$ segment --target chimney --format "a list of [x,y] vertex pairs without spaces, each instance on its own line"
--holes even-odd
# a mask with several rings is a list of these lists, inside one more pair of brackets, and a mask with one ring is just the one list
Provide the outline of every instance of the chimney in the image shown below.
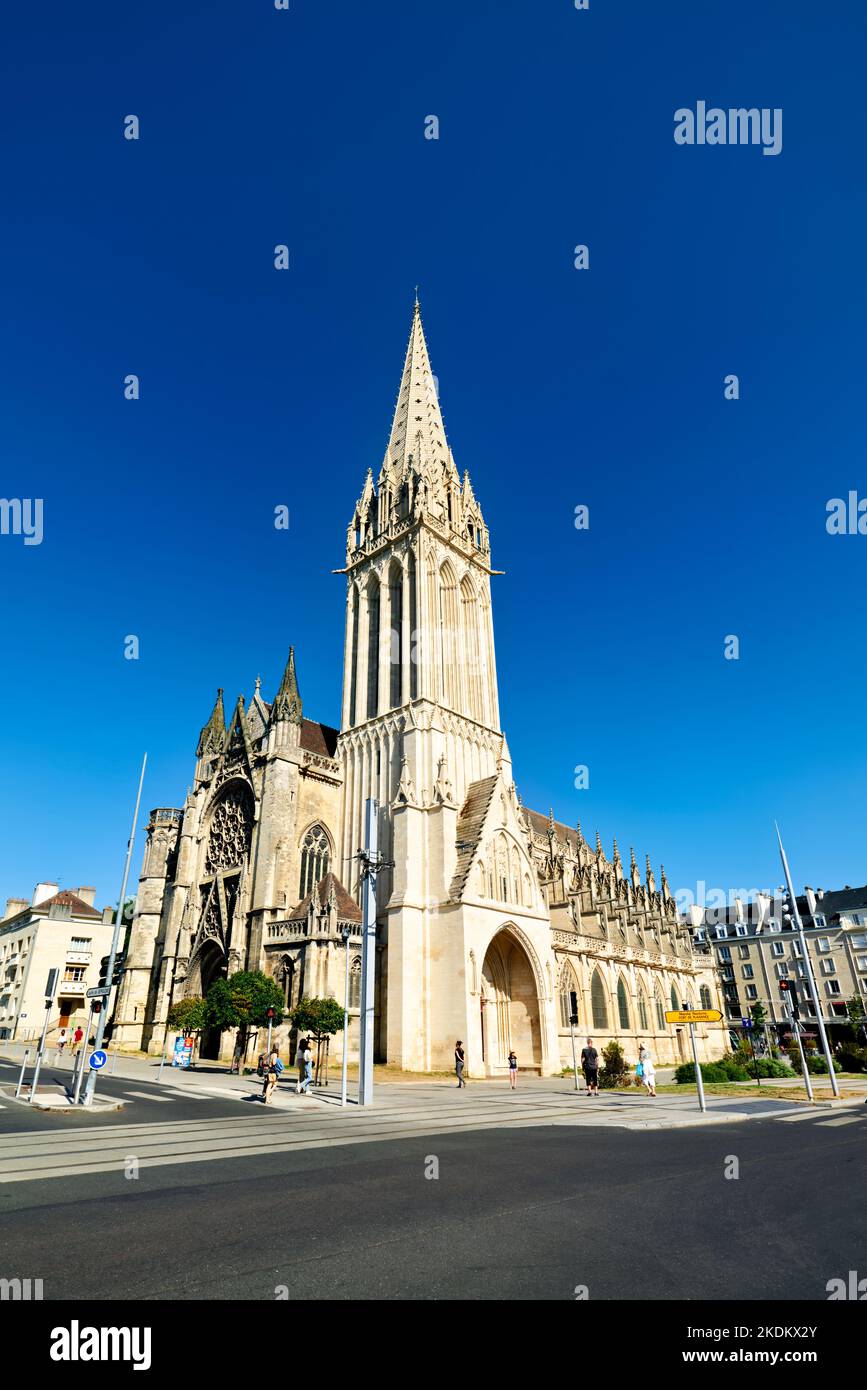
[[112,925],[113,920],[114,910],[110,905],[103,908],[102,917],[102,921],[104,925]]
[[94,907],[95,901],[95,887],[82,886],[75,890],[78,897],[86,904],[91,907]]
[[32,901],[32,906],[36,907],[45,900],[55,895],[58,890],[58,884],[55,882],[42,882],[37,884],[34,890]]
[[11,897],[7,899],[4,917],[5,920],[15,915],[26,908],[30,906],[29,900],[22,898]]

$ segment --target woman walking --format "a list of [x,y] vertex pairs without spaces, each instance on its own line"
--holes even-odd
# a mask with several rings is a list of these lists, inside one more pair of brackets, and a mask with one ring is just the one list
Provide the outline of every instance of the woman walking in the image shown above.
[[269,1055],[263,1089],[262,1098],[264,1104],[270,1104],[280,1076],[284,1068],[276,1045]]
[[639,1063],[641,1070],[642,1079],[648,1091],[649,1096],[656,1097],[655,1082],[655,1068],[653,1060],[647,1048],[642,1044],[639,1050]]
[[465,1055],[462,1040],[457,1040],[455,1047],[455,1070],[457,1077],[457,1088],[462,1088],[467,1085],[464,1079]]
[[510,1089],[516,1090],[517,1068],[517,1058],[514,1051],[510,1051],[508,1056],[509,1074],[509,1079]]
[[305,1044],[302,1058],[304,1070],[304,1075],[300,1087],[301,1092],[309,1097],[312,1095],[311,1087],[313,1079],[313,1055],[309,1045],[309,1040],[305,1040]]

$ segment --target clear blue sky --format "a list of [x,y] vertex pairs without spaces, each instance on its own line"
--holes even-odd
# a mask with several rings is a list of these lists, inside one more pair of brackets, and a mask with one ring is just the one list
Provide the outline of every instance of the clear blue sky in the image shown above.
[[[380,467],[417,284],[451,445],[460,471],[468,467],[492,533],[501,708],[524,801],[664,864],[672,886],[762,887],[779,883],[771,821],[781,818],[797,882],[827,887],[865,882],[867,537],[828,537],[825,501],[867,488],[864,439],[867,6],[859,0],[731,0],[727,4],[597,0],[583,13],[568,0],[292,0],[288,14],[266,0],[152,0],[146,5],[46,3],[8,12],[2,54],[2,495],[45,499],[43,545],[0,536],[3,678],[0,690],[0,896],[27,894],[39,878],[97,885],[99,904],[116,897],[140,755],[151,756],[143,805],[180,805],[216,685],[249,698],[258,672],[270,698],[294,643],[306,713],[336,724],[341,677],[344,531],[368,466]],[[784,108],[783,151],[674,145],[673,112],[696,103]],[[123,401],[122,379],[140,374],[141,401]],[[741,400],[723,400],[723,376],[740,375]],[[575,244],[590,245],[590,272],[573,269]],[[292,269],[273,270],[273,246],[286,242]],[[726,634],[740,636],[740,661],[722,659]],[[141,140],[123,140],[123,118],[139,115]],[[273,529],[274,506],[291,508],[289,533]],[[590,790],[573,789],[574,765],[589,765]],[[578,503],[591,506],[590,532],[572,525]],[[141,660],[124,660],[123,638],[138,634]],[[440,140],[423,139],[429,114],[440,118]]]

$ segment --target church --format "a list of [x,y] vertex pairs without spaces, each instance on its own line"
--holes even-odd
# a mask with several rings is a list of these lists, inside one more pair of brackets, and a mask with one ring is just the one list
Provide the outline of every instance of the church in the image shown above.
[[[289,1009],[302,997],[333,996],[342,1004],[349,953],[350,1057],[357,1056],[361,968],[360,852],[366,798],[378,803],[378,849],[389,866],[377,874],[376,1058],[413,1073],[451,1069],[456,1039],[464,1041],[469,1076],[505,1076],[511,1049],[523,1070],[551,1076],[572,1063],[570,1016],[577,1012],[579,1046],[589,1034],[600,1048],[616,1037],[633,1063],[642,1040],[660,1065],[690,1058],[688,1029],[666,1023],[665,1010],[720,1006],[719,984],[710,958],[697,953],[689,930],[680,920],[664,871],[623,864],[616,840],[610,855],[580,832],[522,804],[500,718],[490,582],[493,572],[489,532],[467,471],[461,478],[447,440],[417,300],[390,435],[377,479],[369,468],[347,528],[345,557],[346,601],[340,729],[310,719],[302,706],[303,664],[291,649],[279,688],[268,703],[258,681],[247,705],[241,696],[227,714],[221,690],[198,738],[193,784],[182,807],[152,810],[114,1032],[121,1047],[161,1052],[172,1002],[206,993],[213,980],[242,969],[261,969],[279,981]],[[709,1061],[725,1050],[721,1026],[697,1025],[699,1057]],[[231,1057],[232,1036],[204,1036],[202,1055]],[[288,1051],[289,1027],[276,1034]]]

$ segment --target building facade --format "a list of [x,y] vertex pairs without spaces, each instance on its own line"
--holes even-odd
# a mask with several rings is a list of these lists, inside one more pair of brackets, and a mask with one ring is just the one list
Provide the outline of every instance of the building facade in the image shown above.
[[[775,1031],[780,1035],[791,1028],[792,1016],[788,999],[780,992],[779,981],[787,977],[795,981],[802,1027],[813,1032],[818,1018],[808,985],[807,970],[798,934],[784,914],[784,901],[769,894],[759,894],[749,904],[737,899],[732,907],[694,912],[696,946],[711,953],[719,969],[728,1020],[736,1027],[755,1004],[762,1004]],[[859,998],[867,1010],[867,885],[857,888],[815,891],[808,887],[797,901],[824,1022],[832,1037],[846,1026],[848,1000]]]
[[[663,871],[624,869],[616,843],[610,858],[580,832],[522,806],[500,717],[492,612],[490,535],[468,474],[460,476],[447,441],[417,302],[388,443],[377,479],[369,469],[346,532],[342,702],[339,730],[304,717],[293,652],[274,700],[265,703],[258,684],[248,706],[239,698],[226,725],[221,692],[199,739],[193,787],[183,807],[152,812],[132,936],[116,1018],[116,1034],[124,1045],[160,1049],[171,1000],[204,993],[214,978],[241,968],[263,968],[282,982],[288,1005],[311,993],[342,997],[347,948],[353,980],[360,970],[359,852],[367,798],[378,803],[378,849],[390,866],[377,875],[378,970],[377,1047],[379,1057],[413,1072],[450,1068],[456,1039],[464,1041],[470,1075],[504,1075],[510,1048],[522,1067],[550,1075],[572,1061],[568,1016],[575,1003],[581,1032],[603,1043],[617,1036],[631,1056],[642,1039],[663,1063],[686,1057],[685,1035],[664,1021],[666,1008],[720,1004],[716,974],[681,923]],[[724,1030],[700,1028],[702,1057],[720,1055]],[[203,1040],[204,1055],[231,1049],[231,1038]]]
[[49,1041],[63,1028],[84,1027],[87,1019],[86,990],[98,986],[100,959],[108,954],[113,932],[111,907],[99,911],[94,907],[95,889],[88,887],[59,891],[56,883],[39,883],[30,900],[17,898],[7,899],[5,918],[0,922],[0,1039],[26,1041],[40,1037],[45,1019],[45,988],[51,968],[59,970],[59,984],[50,1014]]

